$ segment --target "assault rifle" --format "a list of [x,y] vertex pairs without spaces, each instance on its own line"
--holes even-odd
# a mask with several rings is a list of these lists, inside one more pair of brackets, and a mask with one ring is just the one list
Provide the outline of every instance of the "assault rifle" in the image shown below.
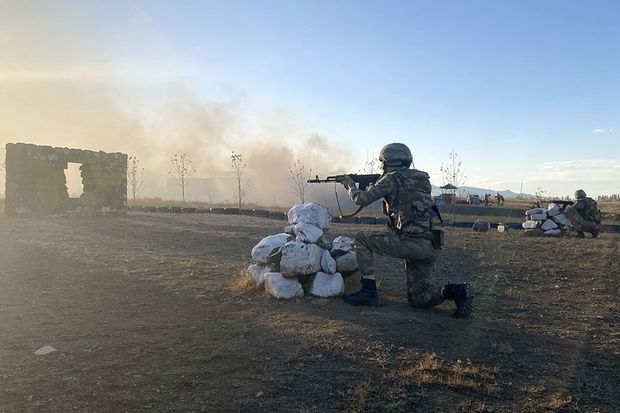
[[564,211],[565,210],[567,206],[571,206],[574,205],[574,201],[556,200],[551,200],[550,203],[554,203],[559,205],[562,211]]
[[[347,176],[349,176],[354,182],[358,184],[358,188],[363,191],[370,185],[375,183],[382,176],[379,174],[351,174]],[[332,182],[337,183],[341,183],[347,175],[339,175],[329,176],[325,179],[320,179],[317,174],[314,179],[310,179],[306,182],[311,183],[327,183]],[[351,214],[347,215],[343,214],[336,189],[334,187],[336,201],[337,201],[339,212],[340,210],[340,217],[346,218],[355,216],[365,207],[359,206],[357,210]]]
[[[381,176],[380,174],[351,174],[347,176],[350,176],[353,181],[357,183],[360,190],[365,190],[370,184],[374,184]],[[341,175],[329,176],[325,179],[320,179],[317,174],[314,179],[310,179],[306,182],[311,183],[325,183],[332,182],[339,183],[343,181],[346,175]]]

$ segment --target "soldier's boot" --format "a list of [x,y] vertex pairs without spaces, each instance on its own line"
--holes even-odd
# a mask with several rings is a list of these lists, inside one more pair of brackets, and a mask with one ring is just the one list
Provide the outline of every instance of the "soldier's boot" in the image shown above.
[[379,299],[376,286],[376,283],[374,279],[368,279],[362,278],[361,281],[362,286],[360,291],[355,293],[343,296],[344,301],[351,305],[356,306],[379,306]]
[[599,232],[598,230],[593,230],[592,233],[592,238],[598,238],[600,233]]
[[576,236],[578,238],[585,238],[585,234],[582,230],[578,230]]
[[456,311],[452,316],[456,318],[464,318],[469,317],[473,308],[474,290],[473,285],[466,283],[460,284],[447,284],[444,288],[443,292],[444,298],[454,300],[456,305]]

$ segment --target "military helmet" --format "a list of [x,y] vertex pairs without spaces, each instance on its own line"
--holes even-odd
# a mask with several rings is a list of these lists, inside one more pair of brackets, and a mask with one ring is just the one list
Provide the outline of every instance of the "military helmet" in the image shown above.
[[580,189],[576,191],[574,195],[575,199],[579,199],[584,198],[587,196],[584,190]]
[[412,163],[412,155],[410,150],[405,144],[399,143],[391,143],[384,146],[381,150],[379,156],[379,160],[383,163],[388,166],[392,166],[409,165]]

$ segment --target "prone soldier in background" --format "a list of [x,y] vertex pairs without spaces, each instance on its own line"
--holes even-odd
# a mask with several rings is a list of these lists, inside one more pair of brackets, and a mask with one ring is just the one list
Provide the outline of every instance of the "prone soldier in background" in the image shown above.
[[585,238],[585,232],[591,233],[593,238],[597,238],[599,236],[601,227],[601,215],[596,201],[586,195],[585,191],[580,189],[575,192],[575,200],[574,204],[567,207],[565,211],[566,216],[570,219],[572,227],[577,233],[578,238]]
[[355,238],[358,263],[361,273],[361,290],[343,297],[346,302],[355,306],[378,306],[379,301],[374,272],[374,254],[389,256],[405,260],[407,277],[408,301],[413,307],[424,308],[436,306],[446,299],[454,300],[456,304],[455,317],[468,317],[472,310],[474,293],[472,284],[448,284],[443,287],[434,286],[431,281],[435,263],[439,256],[443,245],[443,233],[439,211],[432,201],[429,175],[425,172],[410,168],[412,161],[412,156],[408,147],[401,143],[393,143],[382,147],[379,158],[383,174],[374,184],[363,190],[356,187],[354,181],[347,176],[340,182],[345,186],[352,201],[357,205],[367,206],[383,197],[384,212],[390,219],[389,232],[360,231]]

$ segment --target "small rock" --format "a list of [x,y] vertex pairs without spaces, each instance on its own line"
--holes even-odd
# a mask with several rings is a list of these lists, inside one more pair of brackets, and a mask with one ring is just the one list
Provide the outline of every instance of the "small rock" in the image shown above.
[[57,351],[57,349],[53,347],[46,345],[42,346],[42,347],[35,351],[34,355],[37,356],[41,356],[49,354]]

